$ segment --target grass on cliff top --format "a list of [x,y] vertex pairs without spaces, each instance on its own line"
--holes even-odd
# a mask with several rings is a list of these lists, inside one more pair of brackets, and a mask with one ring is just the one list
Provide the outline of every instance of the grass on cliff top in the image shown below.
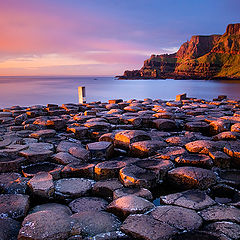
[[[212,64],[223,65],[220,71],[216,76],[217,77],[240,77],[240,55],[236,55],[220,53],[209,53],[199,58],[190,60],[180,61],[179,60],[180,65],[177,67],[177,71],[189,71],[200,72],[200,74],[203,70],[202,66],[198,66],[198,62],[200,64],[206,63],[204,64]],[[192,66],[195,62],[196,65]]]

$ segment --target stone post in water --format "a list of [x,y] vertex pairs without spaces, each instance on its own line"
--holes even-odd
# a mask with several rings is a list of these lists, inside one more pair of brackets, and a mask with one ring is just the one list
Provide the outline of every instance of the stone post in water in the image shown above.
[[86,95],[85,86],[79,86],[78,89],[79,103],[81,104],[86,103]]

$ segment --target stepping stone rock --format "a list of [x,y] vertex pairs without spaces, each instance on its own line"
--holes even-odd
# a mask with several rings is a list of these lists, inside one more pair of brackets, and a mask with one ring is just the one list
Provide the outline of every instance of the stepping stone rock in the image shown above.
[[226,141],[232,140],[236,140],[237,138],[237,134],[233,132],[229,131],[225,132],[222,132],[212,137],[213,140],[215,141],[228,140]]
[[174,240],[232,240],[230,239],[224,235],[219,235],[219,234],[207,231],[191,231],[189,232],[185,232],[178,234],[180,235],[176,235],[171,239]]
[[231,157],[235,159],[235,163],[238,165],[240,165],[240,142],[238,141],[234,141],[236,142],[229,143],[224,146],[224,152]]
[[120,179],[126,187],[133,186],[143,187],[148,188],[154,187],[156,185],[157,177],[154,173],[147,170],[134,165],[130,165],[121,169],[119,173]]
[[165,177],[168,171],[174,168],[174,164],[170,161],[169,160],[157,159],[147,159],[145,160],[140,160],[135,162],[135,165],[143,169],[149,170],[156,174],[157,178],[157,181],[162,181]]
[[94,195],[101,197],[105,198],[104,199],[112,201],[113,197],[113,192],[118,189],[122,188],[123,186],[119,180],[117,179],[110,179],[106,180],[103,180],[99,181],[94,184],[93,189],[92,191]]
[[94,183],[94,181],[92,180],[81,178],[69,178],[67,179],[62,179],[55,181],[54,186],[55,184],[55,195],[61,199],[72,198],[76,198],[87,195],[91,190]]
[[56,135],[56,131],[52,129],[47,129],[43,130],[40,130],[30,134],[29,137],[36,138],[36,139],[43,138],[50,138],[55,136]]
[[75,178],[79,177],[84,178],[88,178],[93,179],[94,177],[94,172],[95,164],[81,163],[75,163],[75,162],[67,165],[63,168],[61,172],[61,176],[64,178]]
[[146,212],[154,207],[154,204],[143,198],[135,196],[136,195],[127,195],[129,196],[124,196],[117,199],[110,203],[107,208],[107,211],[111,212],[118,216],[122,218],[126,218],[128,215],[133,214],[140,213],[144,213]]
[[42,163],[33,164],[25,166],[22,167],[22,172],[25,177],[34,177],[37,173],[42,172],[46,172],[50,174],[51,174],[54,179],[58,179],[60,178],[60,174],[63,166],[59,165],[49,162],[40,162]]
[[187,131],[191,131],[204,133],[208,133],[209,131],[209,124],[205,122],[197,121],[193,121],[195,122],[188,122],[185,124],[185,128]]
[[158,150],[167,146],[168,145],[164,142],[162,141],[150,140],[146,140],[148,141],[143,141],[132,143],[130,146],[130,154],[133,156],[142,158],[144,157],[148,157],[153,155],[157,153],[157,149]]
[[62,141],[58,144],[57,148],[57,152],[68,152],[71,147],[82,147],[81,142],[74,142],[66,141]]
[[91,157],[94,159],[107,159],[111,158],[114,152],[114,148],[112,143],[111,142],[101,141],[100,142],[96,142],[87,144],[86,148],[90,151]]
[[172,131],[177,129],[177,126],[175,121],[174,120],[166,119],[157,119],[153,121],[154,126],[159,130],[162,131]]
[[20,152],[20,155],[26,158],[29,162],[34,163],[39,161],[43,161],[50,157],[52,154],[53,156],[53,145],[48,143],[31,143],[33,144],[29,144],[29,148]]
[[42,211],[52,211],[64,215],[68,216],[72,215],[72,212],[68,206],[62,204],[54,203],[47,203],[39,205],[36,206],[32,209],[31,209],[30,213],[34,213]]
[[24,217],[25,217],[29,207],[29,197],[28,195],[16,194],[0,194],[0,218],[11,217],[9,218],[18,219]]
[[213,206],[203,210],[200,212],[200,216],[206,221],[230,221],[238,223],[240,223],[240,209],[233,207],[234,206],[216,205],[218,206]]
[[87,136],[88,132],[88,128],[86,127],[79,127],[75,126],[73,127],[67,127],[67,131],[69,132],[73,132],[75,136],[77,139],[81,139]]
[[83,125],[88,128],[88,129],[92,131],[96,131],[109,132],[111,128],[111,124],[104,122],[88,122]]
[[113,178],[118,178],[119,173],[120,169],[121,169],[126,166],[126,163],[122,161],[104,161],[106,162],[98,163],[95,167],[95,171],[94,169],[95,175],[95,179],[97,180],[101,180]]
[[209,152],[209,156],[213,159],[214,166],[221,168],[229,168],[231,164],[231,159],[228,155],[223,152],[219,151],[214,151],[216,152]]
[[236,123],[231,126],[231,131],[234,132],[240,133],[240,123]]
[[89,210],[91,211],[85,211],[73,214],[71,217],[71,219],[73,223],[72,231],[72,235],[75,235],[80,234],[85,237],[90,236],[94,236],[101,233],[105,233],[115,231],[119,229],[121,224],[121,223],[117,217],[110,213],[99,211]]
[[30,179],[21,176],[20,174],[16,173],[12,172],[14,173],[4,173],[0,174],[0,192],[6,193],[9,194],[25,194],[27,190],[27,181]]
[[97,240],[132,240],[131,238],[122,232],[120,231],[116,231],[112,232],[109,232],[95,235],[94,237],[89,237],[85,239],[87,240],[94,240],[92,239]]
[[164,159],[168,159],[174,161],[175,158],[184,154],[188,152],[183,148],[181,147],[166,147],[166,148],[160,151],[157,152],[159,152],[158,157]]
[[150,214],[153,218],[159,221],[161,221],[170,225],[173,226],[181,231],[187,230],[188,231],[198,229],[202,224],[202,218],[193,210],[177,206],[159,206],[154,209]]
[[117,133],[116,133],[114,141],[114,145],[117,147],[125,149],[128,149],[131,143],[142,141],[146,140],[150,140],[151,139],[148,133],[144,131],[140,130],[124,130],[126,131],[121,131]]
[[106,208],[108,204],[109,203],[105,200],[101,198],[93,197],[83,197],[76,199],[72,201],[69,205],[73,213],[81,212],[86,211],[104,211]]
[[202,167],[210,168],[213,164],[213,163],[212,159],[208,156],[203,154],[184,154],[184,155],[177,157],[175,160],[176,163],[182,165],[186,165]]
[[41,211],[30,214],[26,217],[25,218],[22,224],[22,228],[20,229],[18,237],[18,240],[35,239],[49,239],[59,240],[66,239],[69,237],[71,229],[71,222],[70,217],[63,213],[49,210],[43,210],[45,211]]
[[21,227],[21,224],[17,221],[10,218],[0,218],[0,239],[3,240],[16,240],[18,235],[18,233]]
[[175,205],[195,210],[200,210],[215,204],[217,203],[211,198],[203,191],[197,190],[189,190],[187,191],[186,191],[179,193],[170,194],[166,196],[161,196],[160,199],[161,202],[168,205]]
[[197,153],[208,154],[210,151],[215,150],[216,150],[216,144],[214,142],[206,140],[199,140],[195,141],[188,143],[185,145],[186,149],[190,152]]
[[121,188],[116,190],[115,190],[113,194],[113,200],[117,200],[116,199],[121,197],[126,196],[132,195],[144,198],[148,200],[152,200],[153,198],[151,191],[147,190],[149,189],[143,188]]
[[218,172],[218,174],[220,178],[220,182],[223,183],[224,183],[239,189],[240,185],[240,170],[234,169],[231,169],[227,170],[222,170]]
[[150,216],[149,215],[135,214],[136,215],[131,215],[126,218],[121,227],[121,230],[128,235],[132,236],[134,239],[153,240],[168,240],[177,233],[177,229],[170,225],[166,223],[156,220]]
[[211,171],[206,169],[194,167],[180,167],[172,170],[168,172],[168,180],[172,183],[177,185],[181,188],[189,189],[193,188],[206,189],[212,185],[216,183],[216,175]]
[[57,154],[53,155],[53,159],[54,159],[56,163],[64,165],[66,165],[70,163],[81,163],[81,160],[72,156],[72,155],[66,152],[58,152]]
[[53,197],[54,191],[54,186],[53,179],[52,175],[46,172],[39,172],[30,180],[29,180],[28,184],[33,194],[43,198],[49,198]]
[[90,151],[86,150],[85,148],[79,147],[72,147],[69,149],[69,153],[73,156],[77,158],[83,160],[81,161],[87,162],[90,158]]
[[227,236],[232,239],[240,239],[240,225],[232,222],[222,221],[224,222],[216,222],[209,224],[204,228],[206,231],[215,232],[221,234],[223,234]]
[[[10,157],[6,156],[1,157],[0,155],[0,173],[10,172],[13,171],[19,171],[22,165],[24,165],[26,163],[26,159],[22,157]],[[15,155],[19,152],[17,150],[16,153],[14,149],[13,152],[10,148],[9,150],[5,149],[7,150],[2,150],[6,153],[10,153],[14,155]]]

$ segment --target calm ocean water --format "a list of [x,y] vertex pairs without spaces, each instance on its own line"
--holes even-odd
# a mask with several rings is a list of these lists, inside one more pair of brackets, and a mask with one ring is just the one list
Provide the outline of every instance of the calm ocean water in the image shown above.
[[186,93],[191,97],[203,98],[209,100],[223,94],[234,99],[240,99],[240,81],[236,81],[190,80],[174,80],[170,79],[166,80],[116,80],[112,77],[0,77],[0,107],[7,107],[15,105],[28,106],[38,104],[57,103],[55,104],[70,103],[78,103],[77,86],[86,86],[87,102],[96,101],[101,100],[103,103],[109,99],[120,98],[126,100],[134,98],[139,99],[149,98],[156,99],[161,99],[165,100],[174,99],[177,94]]

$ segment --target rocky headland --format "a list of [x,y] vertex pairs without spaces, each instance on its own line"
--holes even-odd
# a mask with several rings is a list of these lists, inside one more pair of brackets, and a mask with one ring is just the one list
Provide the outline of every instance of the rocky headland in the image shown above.
[[164,79],[168,78],[175,79],[240,79],[240,23],[228,25],[226,31],[223,35],[212,35],[208,36],[198,35],[194,36],[188,41],[184,43],[176,53],[172,54],[153,55],[148,59],[144,61],[143,67],[139,70],[125,71],[123,76],[119,76],[120,79]]
[[177,96],[175,101],[154,100],[150,99],[124,101],[120,99],[109,100],[109,103],[93,102],[85,104],[71,104],[23,107],[17,106],[0,109],[0,240],[91,240],[141,239],[146,240],[235,240],[240,238],[240,102],[221,96],[211,101],[187,97],[183,94]]

